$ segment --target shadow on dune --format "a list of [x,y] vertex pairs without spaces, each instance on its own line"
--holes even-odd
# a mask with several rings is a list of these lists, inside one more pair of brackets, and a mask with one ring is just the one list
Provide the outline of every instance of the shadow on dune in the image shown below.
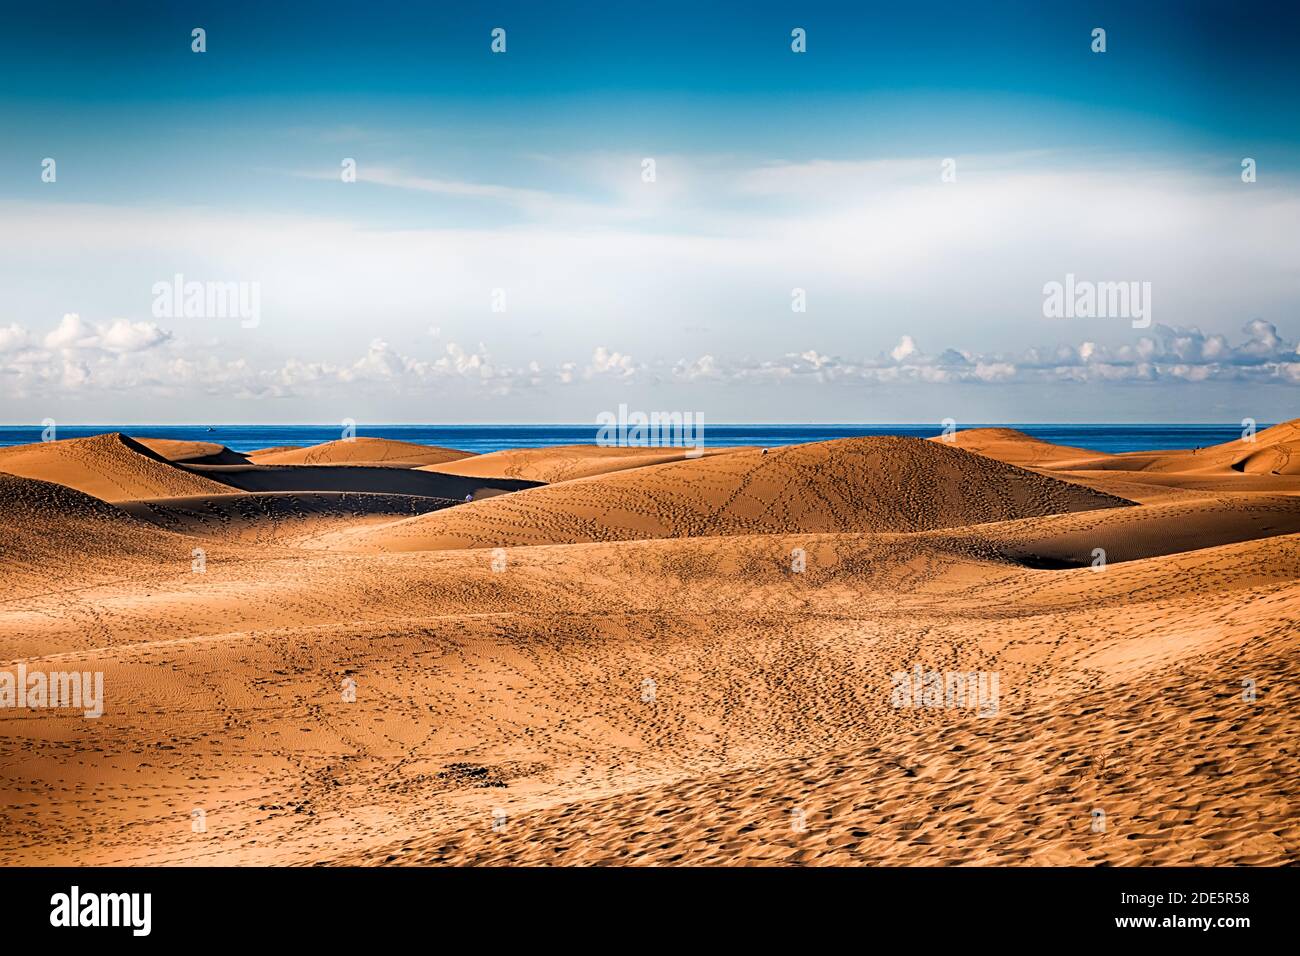
[[463,501],[468,494],[478,498],[536,487],[541,483],[526,480],[468,477],[423,470],[373,466],[329,465],[284,465],[280,466],[187,464],[179,466],[190,472],[239,490],[251,492],[365,492],[394,495],[410,495]]

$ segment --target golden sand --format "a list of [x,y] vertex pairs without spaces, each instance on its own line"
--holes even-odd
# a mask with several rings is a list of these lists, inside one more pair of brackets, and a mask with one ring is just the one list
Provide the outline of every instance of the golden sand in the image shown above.
[[[372,439],[240,455],[219,446],[110,435],[0,450],[0,670],[104,672],[104,716],[91,720],[69,710],[0,707],[3,864],[619,864],[1278,864],[1299,859],[1300,429],[1292,422],[1243,441],[1198,451],[1112,455],[1045,444],[1004,428],[958,433],[953,442],[871,437],[772,449],[714,449],[698,460],[664,449],[556,448],[479,455]],[[997,675],[997,707],[899,705],[892,689],[917,669],[942,674]]]

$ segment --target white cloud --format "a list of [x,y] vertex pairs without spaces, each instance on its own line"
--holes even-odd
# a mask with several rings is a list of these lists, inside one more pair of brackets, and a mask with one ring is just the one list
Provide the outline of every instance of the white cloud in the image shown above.
[[617,351],[612,351],[604,346],[598,346],[595,350],[585,373],[588,378],[597,375],[611,375],[622,378],[628,378],[637,373],[637,367],[631,356]]
[[[980,353],[949,348],[934,354],[925,353],[911,335],[904,335],[897,346],[880,357],[855,359],[826,355],[813,349],[762,362],[718,362],[706,355],[710,377],[727,381],[808,381],[872,384],[890,383],[985,384],[1017,382],[1036,383],[1139,382],[1200,382],[1211,381],[1295,383],[1300,380],[1300,358],[1296,344],[1283,339],[1272,324],[1256,319],[1243,327],[1244,340],[1234,347],[1224,335],[1206,335],[1199,330],[1159,326],[1133,344],[1107,349],[1087,340],[1076,347],[1066,345],[1028,349],[1018,354]],[[682,359],[672,369],[678,379],[692,381],[694,364]]]
[[133,322],[117,319],[98,329],[96,344],[101,348],[116,352],[134,352],[153,348],[171,339],[171,334],[152,322]]
[[75,313],[64,314],[57,327],[42,338],[44,347],[50,350],[73,351],[92,351],[99,350],[117,353],[137,352],[153,348],[169,340],[172,334],[151,322],[132,322],[119,318],[102,324],[87,324]]
[[31,340],[27,330],[13,323],[6,326],[0,326],[0,353],[14,352],[27,347]]
[[81,321],[79,316],[75,314],[65,314],[56,328],[44,337],[43,342],[46,349],[70,349],[89,346],[94,336]]
[[[892,349],[872,357],[842,357],[812,349],[764,360],[720,359],[712,355],[643,363],[616,349],[599,345],[585,364],[570,359],[548,364],[534,359],[517,366],[495,362],[481,342],[472,350],[450,341],[440,356],[430,359],[411,356],[376,337],[355,360],[341,363],[300,357],[257,365],[246,359],[192,358],[193,347],[149,323],[88,323],[69,313],[43,338],[15,324],[0,329],[0,344],[15,343],[0,361],[0,387],[15,396],[41,395],[59,391],[96,394],[131,388],[172,396],[223,394],[250,397],[326,396],[338,399],[374,391],[410,397],[455,386],[482,389],[497,395],[599,381],[626,382],[643,376],[650,381],[737,386],[804,382],[825,385],[923,385],[1036,383],[1055,387],[1088,384],[1197,383],[1214,382],[1300,385],[1300,359],[1296,343],[1281,336],[1271,322],[1249,321],[1238,343],[1194,329],[1157,326],[1136,342],[1109,348],[1093,342],[1026,349],[1018,353],[987,353],[949,348],[929,353],[909,334]],[[40,337],[44,347],[28,345]]]
[[895,362],[901,362],[908,357],[917,353],[917,348],[913,339],[910,335],[903,335],[898,344],[890,353]]

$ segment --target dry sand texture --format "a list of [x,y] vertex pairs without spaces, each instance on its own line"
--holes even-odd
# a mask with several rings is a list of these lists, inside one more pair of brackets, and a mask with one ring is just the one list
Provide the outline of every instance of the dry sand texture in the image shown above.
[[[0,671],[103,673],[103,716],[90,719],[69,708],[0,706],[1,859],[7,864],[593,864],[1147,864],[1276,864],[1299,859],[1300,429],[1293,422],[1227,445],[1183,453],[1112,455],[1048,445],[1005,429],[959,432],[953,442],[889,438],[841,440],[780,449],[715,449],[691,461],[664,449],[559,448],[478,455],[373,439],[239,455],[219,446],[113,435],[0,450]],[[926,699],[928,672],[954,679]]]

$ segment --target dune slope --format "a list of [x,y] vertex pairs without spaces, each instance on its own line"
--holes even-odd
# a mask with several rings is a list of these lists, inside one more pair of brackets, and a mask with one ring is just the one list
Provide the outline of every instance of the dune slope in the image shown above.
[[955,433],[952,443],[975,453],[1059,477],[1148,505],[1217,493],[1240,494],[1300,493],[1300,420],[1294,420],[1219,445],[1202,448],[1106,454],[1039,441],[1011,428],[972,429]]
[[762,451],[745,451],[574,480],[467,505],[462,508],[325,539],[323,543],[349,550],[424,550],[464,547],[496,547],[705,535],[837,531],[915,531],[1061,512],[1126,506],[1128,501],[916,438],[852,438]]
[[305,448],[270,449],[251,453],[250,459],[254,464],[271,465],[321,465],[360,464],[414,467],[439,464],[473,457],[471,453],[453,449],[371,437],[357,437],[350,439],[341,439]]
[[247,457],[218,443],[139,437],[134,440],[160,457],[177,464],[248,464]]
[[936,436],[928,440],[943,443],[1021,467],[1051,469],[1105,460],[1113,457],[1082,448],[1054,444],[1034,438],[1018,430],[1009,428],[976,428],[958,431],[948,437]]
[[[584,445],[571,445],[532,449],[512,449],[475,456],[459,461],[428,467],[441,473],[481,477],[517,478],[550,484],[619,471],[685,460],[686,450],[679,448],[629,447],[607,447]],[[729,448],[703,449],[703,458],[749,449]]]
[[167,496],[221,493],[229,490],[217,483],[176,466],[144,445],[122,434],[111,433],[87,438],[72,439],[0,449],[0,472],[60,484],[108,501]]
[[56,483],[0,473],[0,576],[5,600],[14,600],[24,594],[47,591],[109,577],[120,578],[125,570],[143,564],[162,562],[173,568],[188,566],[191,551],[183,539],[168,534],[95,497]]

